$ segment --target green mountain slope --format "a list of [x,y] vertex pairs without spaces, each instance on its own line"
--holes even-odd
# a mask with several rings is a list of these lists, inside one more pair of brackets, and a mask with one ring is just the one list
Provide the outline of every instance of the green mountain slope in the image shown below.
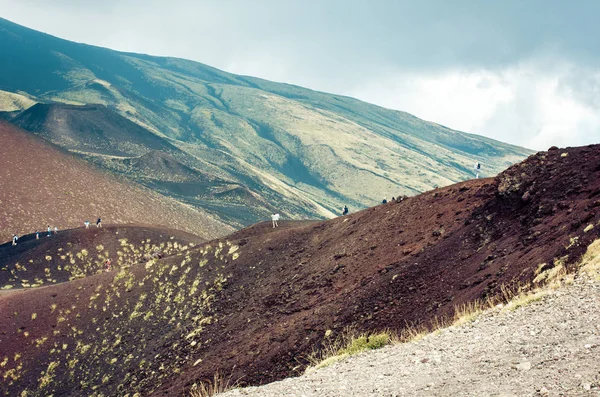
[[[135,152],[118,151],[120,156],[131,157],[128,164],[107,157],[106,143],[85,141],[74,127],[69,145],[43,128],[29,128],[22,113],[11,120],[62,146],[82,151],[87,158],[113,171],[119,172],[182,200],[205,208],[234,224],[247,224],[276,211],[288,217],[333,216],[345,203],[353,209],[371,205],[386,197],[419,192],[471,178],[473,162],[481,161],[485,175],[491,176],[530,154],[528,150],[489,139],[452,130],[402,112],[389,110],[353,99],[255,78],[235,75],[192,61],[119,52],[55,38],[0,19],[0,90],[23,95],[44,103],[59,102],[75,105],[103,105],[103,118],[112,119],[107,109],[148,130],[142,133],[129,126],[127,138],[152,132],[168,149],[147,145],[135,146]],[[219,191],[211,191],[211,184],[187,179],[188,188],[171,185],[173,181],[159,177],[147,178],[150,162],[143,160],[143,171],[130,171],[139,162],[133,159],[155,150],[163,151],[199,174],[198,179],[218,181]],[[49,121],[43,118],[36,123],[43,125]],[[100,130],[104,131],[103,122],[98,121]],[[62,127],[55,124],[54,133]]]

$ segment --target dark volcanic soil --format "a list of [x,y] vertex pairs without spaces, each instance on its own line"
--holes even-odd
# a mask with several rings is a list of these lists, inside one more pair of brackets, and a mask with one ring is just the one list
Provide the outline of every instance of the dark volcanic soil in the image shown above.
[[117,276],[105,273],[51,287],[0,295],[0,352],[0,362],[7,361],[0,371],[8,381],[2,385],[6,395],[14,395],[27,388],[34,395],[76,395],[98,393],[122,396],[136,392],[158,396],[177,396],[194,381],[210,378],[217,370],[244,384],[258,384],[293,375],[304,369],[306,355],[320,346],[328,329],[337,335],[349,326],[362,330],[402,329],[407,324],[426,324],[436,317],[452,316],[455,306],[477,299],[501,295],[501,286],[531,282],[538,272],[562,265],[573,268],[589,243],[598,238],[598,209],[600,205],[600,146],[591,146],[539,153],[493,179],[475,180],[430,192],[398,203],[387,204],[325,222],[285,223],[276,230],[266,222],[158,261],[134,266]]

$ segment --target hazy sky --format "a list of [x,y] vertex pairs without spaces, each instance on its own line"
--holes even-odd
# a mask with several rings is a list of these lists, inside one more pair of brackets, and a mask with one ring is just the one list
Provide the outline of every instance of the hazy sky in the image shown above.
[[386,107],[405,111],[452,128],[475,133],[536,149],[545,149],[552,145],[571,146],[600,142],[600,22],[600,1],[592,0],[436,0],[288,0],[0,0],[0,16],[29,27],[67,39],[121,50],[191,59],[232,72],[295,84],[319,90],[351,96]]

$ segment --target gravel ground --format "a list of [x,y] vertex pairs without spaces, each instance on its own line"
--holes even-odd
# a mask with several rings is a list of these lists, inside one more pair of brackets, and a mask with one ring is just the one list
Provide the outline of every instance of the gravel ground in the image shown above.
[[392,346],[358,355],[298,378],[288,379],[263,386],[234,390],[219,396],[296,396],[300,397],[373,396],[600,396],[600,283],[580,276],[573,284],[553,292],[541,300],[513,311],[502,311],[496,309],[461,327],[450,327],[414,343]]

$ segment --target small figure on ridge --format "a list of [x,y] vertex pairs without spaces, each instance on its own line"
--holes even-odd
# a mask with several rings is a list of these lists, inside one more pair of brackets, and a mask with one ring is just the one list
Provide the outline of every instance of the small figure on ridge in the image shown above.
[[475,178],[478,179],[479,177],[480,172],[481,168],[481,164],[478,162],[477,161],[474,165]]

